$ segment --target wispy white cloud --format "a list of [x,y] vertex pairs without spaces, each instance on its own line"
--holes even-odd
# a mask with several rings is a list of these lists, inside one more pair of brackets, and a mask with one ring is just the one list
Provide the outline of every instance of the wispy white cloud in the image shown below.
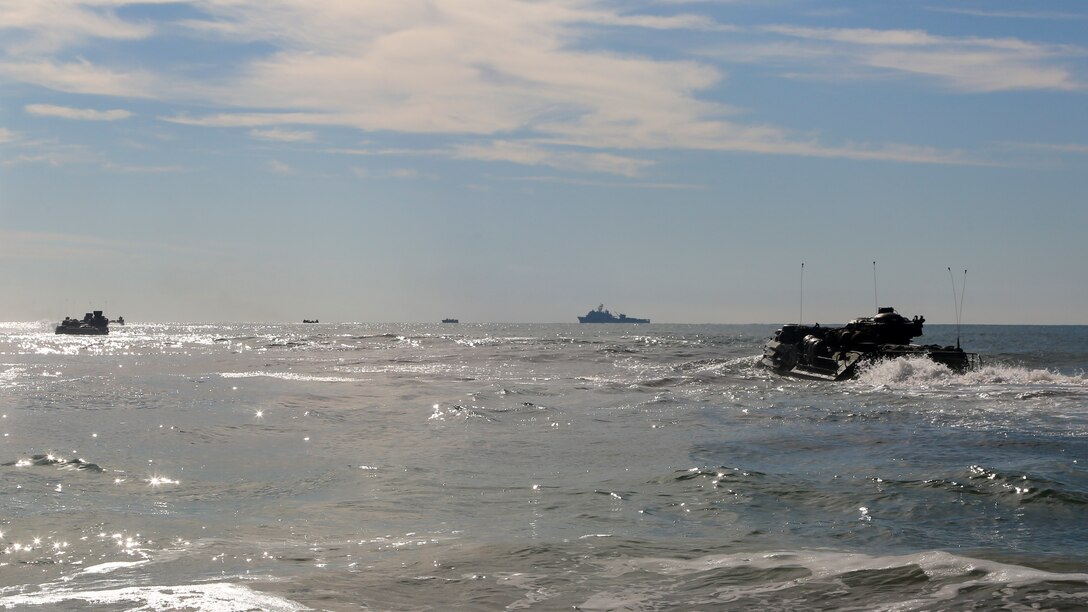
[[920,30],[881,30],[858,28],[849,29],[843,28],[817,28],[782,25],[761,27],[761,30],[789,37],[875,46],[923,46],[935,44],[942,39]]
[[146,70],[116,70],[98,66],[85,59],[72,62],[58,62],[50,59],[0,61],[0,78],[32,84],[61,92],[133,98],[151,98],[165,95],[175,89],[168,79],[159,77]]
[[672,30],[676,29],[717,31],[721,32],[738,30],[735,26],[719,23],[705,16],[697,15],[681,15],[667,16],[645,15],[615,15],[601,12],[595,22],[600,25],[607,25],[637,27],[649,29]]
[[520,165],[548,167],[556,169],[609,174],[636,177],[645,169],[653,165],[654,161],[588,150],[572,150],[568,147],[555,147],[545,143],[514,141],[491,141],[483,143],[461,143],[448,148],[418,149],[326,149],[327,153],[362,156],[415,157],[421,156],[467,160],[506,162]]
[[288,164],[275,160],[270,160],[267,164],[268,170],[274,173],[286,175],[293,174],[293,169]]
[[117,253],[117,249],[108,241],[89,237],[37,232],[27,232],[0,230],[0,254],[6,259],[18,261],[32,261],[36,260],[55,261],[87,260],[100,261],[109,258]]
[[141,242],[109,239],[86,235],[0,229],[0,256],[7,260],[26,261],[32,260],[47,261],[104,261],[116,258],[129,258],[134,253],[146,253],[150,251],[164,251],[189,252],[194,250],[188,247],[176,247],[160,242]]
[[873,54],[865,62],[868,66],[935,78],[944,82],[953,88],[969,92],[990,92],[1016,90],[1056,90],[1069,91],[1084,90],[1085,84],[1076,80],[1070,72],[1062,67],[1048,66],[1022,58],[1011,58],[1002,53],[981,51],[970,53],[943,50],[915,53],[893,50]]
[[164,165],[119,163],[108,159],[101,150],[81,144],[68,144],[53,140],[14,140],[12,147],[18,153],[0,158],[0,165],[9,167],[30,164],[43,164],[58,168],[70,166],[86,166],[98,168],[102,171],[123,174],[162,174],[191,172],[192,168],[177,164],[168,164]]
[[[504,177],[500,178],[492,177],[498,180],[521,182],[555,183],[598,187],[636,189],[678,190],[682,191],[706,189],[704,185],[677,183],[649,182],[637,181],[611,181],[583,179],[566,176],[521,176],[519,177]],[[485,190],[483,186],[470,185],[469,188],[474,189]]]
[[[204,83],[198,89],[220,108],[246,111],[163,117],[168,122],[193,126],[271,128],[288,125],[340,125],[367,131],[457,135],[502,135],[503,151],[466,143],[455,155],[633,176],[652,162],[603,152],[570,153],[565,145],[588,149],[705,148],[707,125],[755,140],[758,150],[773,151],[758,142],[763,128],[739,128],[723,122],[733,109],[697,98],[696,94],[719,83],[722,75],[710,64],[579,50],[590,26],[732,30],[695,15],[658,16],[621,14],[600,9],[600,3],[578,0],[546,3],[503,0],[445,0],[378,5],[362,3],[327,4],[315,12],[308,3],[289,1],[257,7],[249,0],[224,4],[208,1],[200,5],[217,19],[206,34],[227,35],[236,40],[258,40],[276,44],[281,50],[237,67],[228,84]],[[537,142],[516,147],[509,145],[515,132]],[[743,139],[731,138],[728,148],[740,148]]]
[[599,152],[561,151],[527,143],[507,141],[495,141],[484,144],[467,144],[456,146],[452,156],[459,158],[492,161],[500,161],[533,166],[544,166],[562,170],[579,170],[620,175],[630,177],[638,176],[642,170],[652,165],[652,161]]
[[50,141],[19,141],[14,145],[19,153],[0,159],[0,165],[7,166],[14,166],[26,164],[44,164],[56,167],[87,164],[102,164],[100,156],[86,147],[79,145],[68,145]]
[[250,135],[257,139],[285,142],[313,142],[316,138],[315,133],[310,131],[291,130],[276,128],[262,130],[256,129],[250,130]]
[[185,166],[177,165],[167,165],[161,166],[143,165],[120,164],[113,162],[106,162],[102,164],[102,168],[109,171],[126,174],[173,174],[190,172],[192,169]]
[[0,30],[6,31],[0,46],[9,53],[23,55],[57,51],[88,39],[135,40],[150,37],[155,29],[148,23],[135,23],[121,19],[110,8],[126,3],[103,1],[77,1],[62,2],[48,0],[34,1],[8,0],[0,4]]
[[4,127],[0,127],[0,143],[11,142],[15,140],[15,136],[12,131]]
[[[225,66],[202,77],[157,66],[61,59],[79,55],[81,41],[96,38],[131,41],[160,35],[156,26],[122,20],[115,11],[137,0],[75,0],[56,9],[66,15],[51,22],[42,11],[21,12],[0,22],[0,31],[41,38],[35,49],[62,49],[66,53],[10,54],[0,62],[0,77],[66,92],[193,103],[210,110],[207,115],[166,114],[160,119],[177,125],[249,129],[251,137],[284,142],[312,142],[317,135],[297,126],[338,126],[374,133],[429,134],[467,141],[448,148],[448,156],[635,177],[653,162],[615,151],[694,149],[933,163],[970,163],[965,154],[894,145],[833,146],[771,125],[745,125],[733,109],[704,95],[723,84],[724,74],[710,61],[663,59],[599,48],[595,43],[601,27],[720,31],[738,41],[716,59],[778,62],[797,72],[814,65],[871,73],[921,75],[969,92],[1015,89],[1078,89],[1082,84],[1058,62],[1064,51],[1012,39],[955,39],[909,30],[824,29],[777,26],[745,30],[690,13],[672,15],[640,14],[600,0],[402,0],[398,2],[313,2],[309,0],[191,0],[187,3],[207,18],[174,24],[203,44],[253,42],[271,50],[262,55],[224,56]],[[480,136],[494,141],[481,146]]]
[[1088,144],[1080,143],[1018,143],[1014,146],[1031,149],[1040,150],[1046,150],[1064,153],[1081,154],[1088,154]]
[[331,125],[342,124],[345,120],[336,116],[313,113],[240,113],[221,113],[198,117],[194,117],[184,114],[158,117],[163,121],[182,125],[204,127],[250,127],[271,126],[283,124],[300,124]]
[[786,68],[791,76],[859,79],[867,76],[910,75],[931,79],[951,89],[967,92],[991,92],[1017,90],[1079,91],[1088,88],[1088,83],[1063,63],[1088,54],[1088,50],[1067,46],[1038,44],[1014,38],[991,38],[938,36],[922,30],[884,30],[857,28],[820,28],[777,25],[758,28],[761,32],[778,36],[779,40],[760,40],[745,44],[737,43],[722,47],[711,53],[725,60],[776,63]]
[[1019,11],[980,9],[972,9],[951,7],[929,6],[926,10],[943,13],[992,18],[1040,20],[1088,20],[1088,13],[1079,13],[1041,10],[1029,11]]
[[452,154],[450,149],[432,148],[433,149],[413,148],[330,148],[323,151],[327,153],[334,154],[361,156],[392,156],[415,157],[448,157]]
[[433,178],[432,176],[428,176],[413,168],[398,168],[390,170],[377,170],[360,166],[352,169],[352,173],[359,178],[370,179],[400,179],[404,180],[411,179]]
[[102,110],[73,108],[47,104],[32,104],[24,106],[24,110],[31,115],[58,117],[68,119],[98,121],[114,121],[129,118],[133,114],[129,111],[121,109]]

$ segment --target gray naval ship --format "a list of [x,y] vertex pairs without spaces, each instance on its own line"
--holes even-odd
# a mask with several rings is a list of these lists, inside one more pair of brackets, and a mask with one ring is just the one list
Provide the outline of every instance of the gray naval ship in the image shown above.
[[922,335],[924,317],[916,316],[909,320],[890,307],[881,307],[875,316],[858,318],[839,328],[786,324],[765,345],[761,363],[779,374],[802,378],[838,381],[853,378],[862,364],[887,359],[909,356],[922,356],[944,365],[957,373],[979,368],[980,360],[978,354],[965,352],[960,348],[958,338],[956,346],[922,345],[911,343],[912,339]]
[[587,315],[578,317],[579,323],[639,323],[648,324],[651,320],[641,318],[629,317],[625,314],[614,315],[601,304],[596,310],[589,311]]

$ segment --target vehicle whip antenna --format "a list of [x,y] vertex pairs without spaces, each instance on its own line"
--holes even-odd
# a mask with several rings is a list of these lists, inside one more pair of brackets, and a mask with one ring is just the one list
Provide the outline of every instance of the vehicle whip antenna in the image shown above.
[[959,297],[957,295],[954,277],[949,266],[948,270],[952,284],[954,303],[954,310],[956,318],[957,348],[960,348],[961,327],[963,300],[965,288],[967,269],[964,270],[964,278],[960,290]]
[[877,292],[877,282],[876,265],[876,261],[873,261],[873,268],[874,290],[874,312],[879,314],[879,302]]
[[962,321],[962,313],[964,305],[964,297],[967,274],[967,269],[965,269],[963,279],[961,284],[961,288],[959,302],[959,310],[957,314],[957,348],[959,348],[960,334],[960,328]]
[[803,324],[803,291],[804,269],[804,262],[801,262],[800,281],[800,300],[799,317],[798,324],[799,326]]

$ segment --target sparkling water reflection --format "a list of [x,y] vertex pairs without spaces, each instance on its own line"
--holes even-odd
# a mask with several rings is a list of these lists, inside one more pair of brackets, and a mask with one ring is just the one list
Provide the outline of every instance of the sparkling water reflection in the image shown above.
[[[1088,528],[1082,518],[1088,503],[1088,328],[966,327],[963,343],[986,354],[984,369],[959,376],[923,359],[880,363],[846,384],[781,379],[757,367],[757,356],[771,326],[731,326],[423,325],[128,324],[105,337],[55,336],[45,324],[0,324],[0,460],[5,494],[0,505],[0,606],[37,608],[273,610],[564,608],[625,609],[734,607],[899,609],[1088,605]],[[948,343],[952,329],[932,325],[926,341]]]

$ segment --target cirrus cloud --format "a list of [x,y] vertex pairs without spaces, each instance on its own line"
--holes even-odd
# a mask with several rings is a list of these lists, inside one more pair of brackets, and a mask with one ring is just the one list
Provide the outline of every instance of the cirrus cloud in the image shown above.
[[569,151],[554,150],[529,143],[502,141],[497,141],[480,145],[466,144],[457,146],[452,154],[454,158],[494,161],[503,161],[518,164],[534,166],[538,165],[563,170],[572,170],[577,169],[633,177],[638,176],[642,170],[649,166],[654,165],[652,161],[599,152]]
[[313,142],[316,138],[315,133],[310,131],[291,130],[276,128],[262,130],[258,129],[254,129],[249,132],[251,136],[258,139],[283,142]]
[[84,58],[73,61],[57,61],[49,58],[26,60],[21,58],[0,62],[0,79],[30,84],[61,92],[130,98],[149,98],[162,97],[175,89],[169,80],[144,69],[116,69],[99,66]]
[[[643,14],[603,0],[404,0],[395,3],[294,0],[176,0],[189,9],[184,20],[138,23],[123,19],[118,9],[148,3],[135,0],[75,0],[57,7],[62,16],[51,21],[43,11],[29,10],[0,20],[0,31],[41,37],[41,43],[24,46],[39,52],[0,58],[0,78],[75,94],[153,99],[173,108],[159,117],[177,125],[248,128],[252,138],[289,143],[314,142],[316,134],[299,126],[345,127],[375,134],[429,135],[464,141],[451,147],[457,156],[635,177],[654,162],[616,151],[710,150],[926,163],[971,163],[966,153],[897,144],[832,145],[770,124],[740,120],[737,110],[708,95],[725,84],[724,62],[747,61],[786,66],[792,75],[818,72],[917,75],[961,91],[986,92],[1020,89],[1079,90],[1084,84],[1060,61],[1077,50],[1008,39],[954,38],[922,31],[803,27],[788,25],[737,27],[694,14]],[[174,70],[172,63],[135,63],[79,55],[88,39],[106,39],[122,44],[168,36],[199,43],[205,52],[247,44],[245,53],[221,54],[215,70]],[[599,35],[615,28],[699,31],[725,36],[720,50],[697,59],[679,52],[666,59],[598,45]],[[118,111],[81,111],[58,107],[40,112],[68,118],[119,119]]]
[[31,104],[25,106],[24,110],[30,114],[39,116],[56,117],[77,120],[104,121],[114,121],[128,118],[132,116],[132,112],[122,109],[100,110],[75,108],[46,104]]
[[849,78],[856,79],[868,76],[909,75],[930,79],[954,91],[981,93],[1020,90],[1082,91],[1086,89],[1086,81],[1071,70],[1065,63],[1088,54],[1088,50],[1072,46],[1038,44],[1015,38],[954,37],[936,35],[920,30],[849,28],[821,28],[775,25],[756,28],[761,33],[773,35],[776,39],[761,39],[751,43],[723,45],[708,53],[725,60],[776,64],[787,68],[789,77],[816,76],[827,79]]

